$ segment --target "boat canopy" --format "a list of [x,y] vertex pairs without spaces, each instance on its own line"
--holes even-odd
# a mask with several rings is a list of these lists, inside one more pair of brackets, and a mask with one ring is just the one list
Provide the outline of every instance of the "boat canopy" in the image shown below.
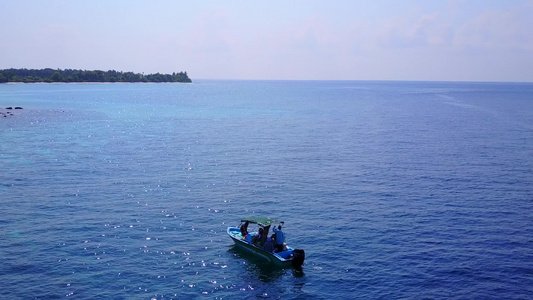
[[253,224],[257,224],[263,227],[269,226],[275,223],[279,223],[279,221],[275,219],[266,217],[248,217],[250,218],[245,218],[241,219],[241,222],[248,222]]

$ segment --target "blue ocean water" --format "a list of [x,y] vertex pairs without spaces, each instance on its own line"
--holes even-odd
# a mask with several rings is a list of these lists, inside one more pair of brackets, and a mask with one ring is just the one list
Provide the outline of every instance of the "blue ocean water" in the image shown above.
[[[0,127],[0,259],[0,293],[7,299],[256,299],[533,299],[533,83],[372,82],[350,81],[197,81],[193,84],[0,84]],[[241,217],[254,215],[269,216],[284,220],[287,243],[307,251],[303,271],[273,268],[236,249],[226,233],[227,226],[237,226]],[[5,110],[9,106],[22,106],[23,110]]]

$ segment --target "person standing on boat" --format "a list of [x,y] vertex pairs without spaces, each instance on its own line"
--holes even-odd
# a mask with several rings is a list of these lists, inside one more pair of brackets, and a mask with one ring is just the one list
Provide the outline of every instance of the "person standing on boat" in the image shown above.
[[248,233],[248,229],[249,221],[247,221],[243,224],[242,224],[240,228],[241,234],[245,238]]
[[275,226],[273,229],[276,238],[275,243],[276,252],[282,252],[284,251],[284,247],[285,237],[283,231],[281,230],[282,226],[280,225],[276,228]]

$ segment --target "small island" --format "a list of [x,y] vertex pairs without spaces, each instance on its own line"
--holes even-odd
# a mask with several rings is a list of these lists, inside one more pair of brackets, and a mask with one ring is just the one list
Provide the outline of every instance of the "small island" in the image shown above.
[[90,83],[94,82],[127,83],[132,83],[155,82],[159,83],[166,82],[170,82],[191,83],[193,81],[188,77],[187,72],[183,72],[168,74],[162,74],[158,73],[145,75],[131,72],[123,72],[112,70],[107,71],[95,70],[90,71],[86,70],[64,69],[66,70],[48,68],[42,69],[16,69],[12,68],[0,70],[0,83]]

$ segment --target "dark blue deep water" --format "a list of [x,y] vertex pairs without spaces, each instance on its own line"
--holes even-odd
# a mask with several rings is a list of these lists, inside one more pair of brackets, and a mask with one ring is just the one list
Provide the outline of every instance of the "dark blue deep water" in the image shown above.
[[[533,84],[497,83],[230,81],[198,81],[193,84],[0,84],[0,293],[7,299],[257,299],[533,299]],[[240,216],[270,216],[284,220],[288,244],[305,249],[307,259],[302,271],[275,269],[237,250],[225,231],[228,225],[238,225]],[[20,105],[23,110],[5,110]]]

